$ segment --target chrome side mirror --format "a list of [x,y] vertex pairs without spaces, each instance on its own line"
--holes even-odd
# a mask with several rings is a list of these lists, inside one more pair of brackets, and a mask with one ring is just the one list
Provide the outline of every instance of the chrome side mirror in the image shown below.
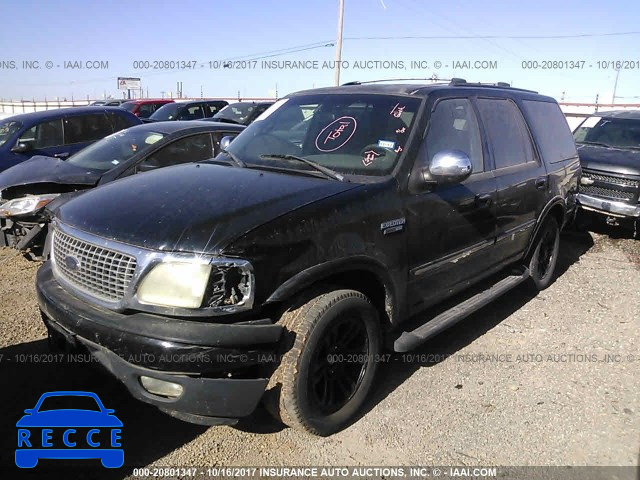
[[460,183],[470,176],[472,172],[472,164],[467,154],[459,150],[443,150],[436,153],[432,159],[428,169],[432,181],[434,180],[439,183]]
[[220,144],[220,149],[222,150],[226,150],[232,141],[235,137],[236,136],[225,136],[221,139]]

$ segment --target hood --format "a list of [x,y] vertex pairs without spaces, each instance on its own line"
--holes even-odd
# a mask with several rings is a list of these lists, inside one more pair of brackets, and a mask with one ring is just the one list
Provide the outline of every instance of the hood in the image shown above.
[[358,187],[354,184],[305,176],[202,163],[169,167],[116,181],[83,194],[61,206],[56,216],[64,223],[97,236],[156,250],[208,253],[218,251],[235,238],[292,210],[328,197]]
[[640,175],[640,150],[628,150],[590,145],[578,145],[578,152],[582,168],[592,170],[596,170],[618,174],[627,175]]
[[0,173],[0,190],[16,186],[43,183],[72,184],[75,185],[95,185],[99,179],[103,172],[92,171],[70,164],[63,160],[55,158],[43,156],[35,156]]

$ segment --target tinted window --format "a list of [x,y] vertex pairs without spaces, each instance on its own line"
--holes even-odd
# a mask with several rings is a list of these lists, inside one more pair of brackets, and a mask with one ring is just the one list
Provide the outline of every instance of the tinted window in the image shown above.
[[0,122],[0,146],[4,145],[8,141],[23,127],[22,123],[17,121],[8,121],[4,122]]
[[107,116],[103,113],[99,114],[82,115],[66,117],[64,120],[64,136],[65,144],[73,144],[85,142],[89,142],[101,139],[112,133],[112,128]]
[[141,117],[142,118],[147,118],[155,112],[154,104],[142,104],[137,111],[137,116]]
[[220,143],[223,137],[228,136],[234,138],[241,132],[224,132],[220,131],[212,134],[213,140],[214,153],[217,155],[220,151]]
[[525,113],[529,119],[531,129],[540,149],[543,159],[549,163],[553,163],[573,157],[577,155],[574,141],[567,122],[559,106],[555,103],[536,101],[523,101],[523,105]]
[[163,167],[183,163],[195,162],[205,160],[213,157],[213,151],[210,133],[194,135],[177,140],[164,147],[146,159],[144,164],[153,167]]
[[524,120],[518,108],[512,101],[504,99],[478,99],[478,105],[483,123],[488,134],[494,157],[496,169],[527,163],[535,160],[533,146]]
[[576,133],[576,141],[579,143],[592,143],[621,148],[632,148],[636,149],[640,148],[640,120],[613,118],[600,118],[596,124],[591,128],[584,128],[580,133],[585,132],[581,135]]
[[484,171],[482,144],[477,120],[470,101],[466,99],[449,99],[438,102],[434,111],[430,117],[426,140],[426,146],[430,162],[435,154],[443,150],[459,150],[467,154],[471,161],[474,173]]
[[206,117],[208,118],[213,116],[217,113],[223,108],[227,105],[227,102],[211,102],[213,103],[208,103],[204,104],[204,108],[205,116]]
[[60,119],[50,121],[41,123],[24,132],[19,141],[19,143],[25,143],[31,145],[35,149],[39,149],[63,145],[63,141],[62,120]]
[[133,112],[135,109],[137,105],[137,102],[133,101],[129,102],[126,102],[119,106],[122,108],[130,112]]
[[162,121],[175,120],[178,113],[179,113],[181,105],[176,103],[169,103],[157,109],[154,113],[150,118],[156,121]]
[[108,114],[111,120],[112,126],[112,131],[115,132],[128,128],[134,125],[138,125],[139,123],[132,120],[129,116],[121,115],[115,112],[109,112]]
[[178,115],[176,120],[194,120],[199,119],[204,117],[202,107],[199,103],[195,105],[190,105],[183,108]]

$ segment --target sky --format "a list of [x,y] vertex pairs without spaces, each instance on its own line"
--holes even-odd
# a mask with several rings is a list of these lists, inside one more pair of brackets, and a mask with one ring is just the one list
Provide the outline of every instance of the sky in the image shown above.
[[[177,95],[177,82],[182,82],[182,96],[235,98],[283,96],[296,90],[333,85],[339,0],[150,1],[2,0],[0,4],[0,100],[122,97],[124,92],[117,89],[117,77],[140,77],[144,94],[153,97]],[[640,1],[544,0],[533,2],[458,0],[439,2],[428,0],[345,0],[341,82],[414,77],[464,78],[468,81],[494,82],[502,81],[550,95],[560,101],[575,102],[611,102],[615,86],[616,103],[640,103]],[[617,73],[613,62],[624,61]],[[231,68],[223,68],[223,63],[231,61]]]

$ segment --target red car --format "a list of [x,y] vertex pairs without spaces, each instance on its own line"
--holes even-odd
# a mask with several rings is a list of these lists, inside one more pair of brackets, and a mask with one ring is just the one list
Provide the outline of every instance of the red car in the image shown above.
[[168,99],[139,99],[129,101],[122,104],[120,108],[124,108],[140,118],[147,118],[153,114],[157,109],[166,104],[170,103],[174,103],[174,100]]

